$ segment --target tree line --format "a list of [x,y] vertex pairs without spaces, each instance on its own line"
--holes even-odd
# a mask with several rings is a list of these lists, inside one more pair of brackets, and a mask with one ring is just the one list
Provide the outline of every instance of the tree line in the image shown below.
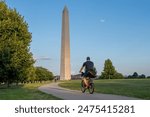
[[132,75],[124,76],[120,73],[118,73],[113,65],[112,61],[110,59],[106,59],[108,60],[105,60],[104,67],[103,71],[102,71],[100,76],[98,77],[101,79],[124,79],[122,78],[128,79],[132,79],[137,78],[135,79],[139,78],[138,79],[146,78],[150,78],[150,76],[145,77],[147,76],[143,74],[140,75],[136,72],[135,71]]
[[129,75],[124,78],[130,79],[139,78],[141,79],[144,78],[150,78],[150,76],[147,76],[143,74],[140,75],[136,72],[135,72],[131,75]]
[[24,83],[29,82],[39,81],[46,80],[50,80],[53,78],[53,74],[46,69],[41,67],[34,67],[34,65],[35,61],[34,61],[32,53],[30,51],[30,45],[32,36],[28,29],[28,25],[26,21],[25,22],[24,17],[19,14],[16,9],[14,9],[8,8],[8,7],[4,1],[0,1],[0,83],[4,83],[8,85],[15,82],[15,83],[24,82]]

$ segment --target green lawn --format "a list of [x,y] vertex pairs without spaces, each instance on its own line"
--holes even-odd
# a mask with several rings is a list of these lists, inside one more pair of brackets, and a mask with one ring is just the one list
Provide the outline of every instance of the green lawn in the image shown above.
[[[95,85],[95,91],[99,93],[112,94],[122,95],[124,96],[135,97],[143,99],[150,99],[150,79],[122,79],[120,80],[96,80],[94,81]],[[67,81],[60,84],[58,84],[62,87],[63,87],[75,90],[80,90],[80,82],[82,81],[78,80],[73,80],[71,81]]]
[[37,88],[42,85],[44,85],[44,83],[34,83],[32,84],[28,84],[16,86],[12,86],[8,88],[4,87],[5,86],[0,85],[0,100],[51,100],[60,99],[49,94],[44,93],[38,90]]

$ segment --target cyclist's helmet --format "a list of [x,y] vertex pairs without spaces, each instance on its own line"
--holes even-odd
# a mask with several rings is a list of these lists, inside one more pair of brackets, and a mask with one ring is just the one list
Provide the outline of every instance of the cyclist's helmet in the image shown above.
[[90,57],[85,58],[88,60],[90,60]]

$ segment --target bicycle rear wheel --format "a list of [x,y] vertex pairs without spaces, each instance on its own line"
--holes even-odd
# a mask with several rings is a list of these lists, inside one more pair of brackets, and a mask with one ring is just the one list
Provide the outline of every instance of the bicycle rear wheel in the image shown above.
[[88,89],[90,94],[93,94],[94,92],[94,83],[90,83],[90,85]]
[[82,93],[84,93],[86,89],[85,86],[83,79],[81,82],[81,89]]

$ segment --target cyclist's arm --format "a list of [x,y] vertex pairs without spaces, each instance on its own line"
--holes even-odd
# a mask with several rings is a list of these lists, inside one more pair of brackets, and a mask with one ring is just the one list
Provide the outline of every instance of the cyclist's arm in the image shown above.
[[84,62],[79,72],[81,73],[83,69],[86,65],[86,62]]

